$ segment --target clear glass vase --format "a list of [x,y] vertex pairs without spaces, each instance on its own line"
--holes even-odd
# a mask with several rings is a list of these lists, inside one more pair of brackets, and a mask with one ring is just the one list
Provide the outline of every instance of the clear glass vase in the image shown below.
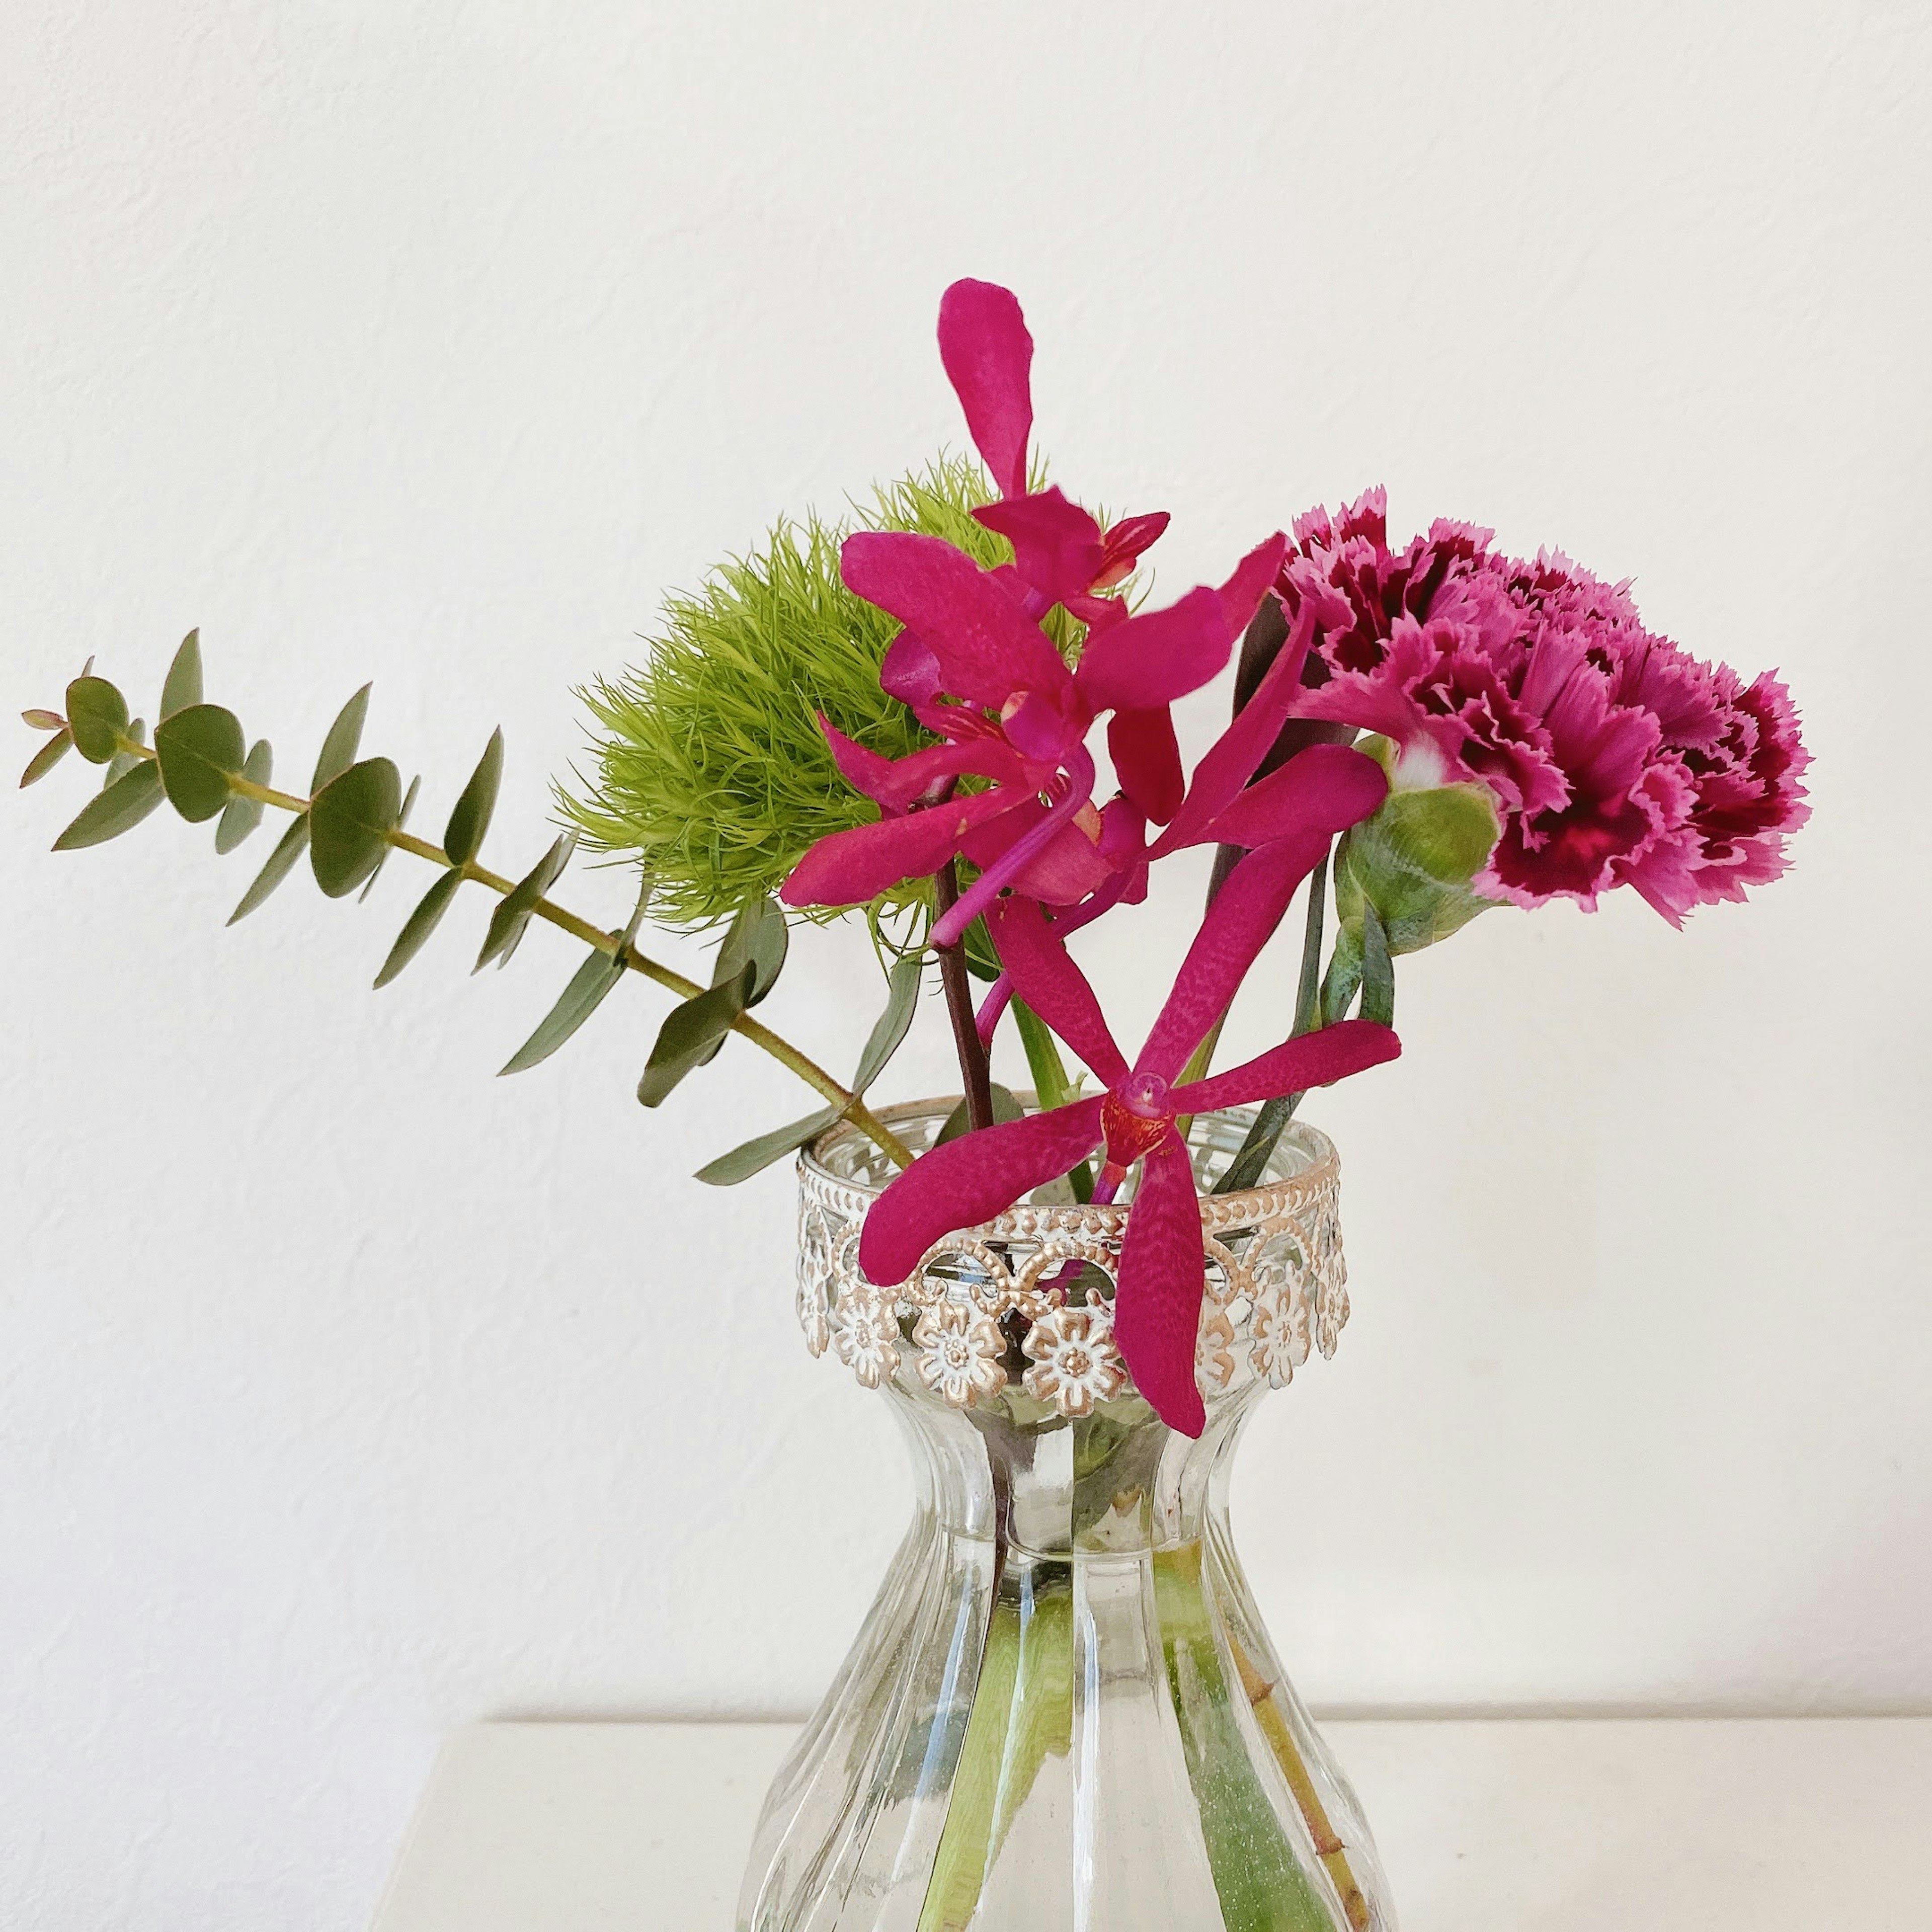
[[[909,1282],[881,1289],[856,1271],[857,1226],[890,1172],[850,1130],[836,1129],[802,1161],[799,1313],[814,1352],[831,1350],[890,1402],[912,1452],[918,1487],[914,1519],[849,1656],[770,1790],[740,1895],[739,1932],[1389,1932],[1396,1922],[1360,1808],[1280,1666],[1246,1582],[1230,1534],[1226,1495],[1233,1448],[1256,1400],[1307,1359],[1312,1340],[1330,1353],[1347,1311],[1334,1211],[1336,1161],[1324,1137],[1297,1123],[1257,1189],[1217,1197],[1208,1191],[1246,1128],[1232,1113],[1196,1120],[1192,1138],[1203,1196],[1204,1299],[1198,1363],[1208,1423],[1198,1442],[1170,1431],[1134,1390],[1112,1344],[1108,1304],[1126,1208],[1040,1199],[940,1244]],[[916,1145],[947,1111],[940,1105],[892,1110],[896,1130]]]

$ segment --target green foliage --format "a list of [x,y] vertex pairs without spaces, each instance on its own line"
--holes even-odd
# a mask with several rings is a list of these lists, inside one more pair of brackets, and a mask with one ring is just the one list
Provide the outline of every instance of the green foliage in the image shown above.
[[144,721],[137,718],[131,722],[121,734],[122,748],[108,760],[104,772],[102,786],[104,790],[116,783],[122,775],[143,761],[136,748],[146,744],[146,728]]
[[567,833],[560,836],[538,862],[500,902],[494,911],[473,970],[479,970],[493,960],[506,965],[520,943],[536,907],[566,868],[576,842],[574,836]]
[[463,880],[463,874],[453,869],[443,872],[430,887],[410,914],[374,981],[374,988],[380,989],[396,978],[421,950],[441,921]]
[[306,812],[291,820],[262,868],[226,922],[230,926],[259,908],[280,885],[308,848],[310,830],[309,814]]
[[29,787],[48,774],[74,746],[71,732],[63,724],[38,748],[30,760],[19,782],[21,788]]
[[[851,1083],[854,1097],[861,1099],[880,1076],[905,1038],[914,1015],[922,976],[923,959],[916,954],[899,959],[890,974],[888,1003],[863,1048]],[[841,1108],[831,1105],[751,1140],[708,1163],[694,1178],[710,1185],[728,1186],[742,1182],[812,1141],[840,1117]]]
[[355,890],[373,872],[386,848],[386,834],[395,826],[400,812],[402,782],[394,763],[380,757],[352,765],[325,784],[314,796],[309,813],[311,867],[319,886],[328,897],[341,898]]
[[118,748],[118,736],[130,722],[126,699],[109,681],[86,674],[69,684],[65,698],[67,722],[82,757],[94,764],[104,764],[114,757]]
[[757,979],[757,966],[748,961],[736,976],[680,1003],[663,1022],[638,1089],[638,1098],[646,1107],[657,1107],[690,1072],[709,1062],[744,1010]]
[[500,1071],[500,1075],[514,1074],[537,1065],[554,1053],[583,1025],[627,971],[622,950],[613,955],[593,950],[582,962],[554,1006],[524,1045]]
[[[392,830],[399,832],[406,826],[421,788],[421,775],[413,775],[404,794]],[[395,848],[393,842],[386,840],[358,895],[358,902],[368,898]]]
[[200,705],[203,700],[203,680],[197,628],[188,634],[179,646],[165,680],[157,720],[164,722],[179,711]]
[[333,722],[320,750],[310,788],[311,796],[319,793],[354,764],[366,717],[371,686],[366,682],[347,701]]
[[58,852],[80,849],[107,842],[135,826],[160,805],[164,795],[159,768],[152,762],[142,762],[136,765],[94,796],[57,838],[52,848]]
[[[998,1082],[988,1082],[993,1124],[1010,1124],[1024,1118],[1024,1108],[1010,1090]],[[933,1139],[935,1146],[962,1137],[972,1129],[969,1105],[963,1098],[947,1116]]]
[[444,851],[453,866],[461,866],[475,858],[488,832],[500,789],[504,757],[504,740],[500,728],[494,733],[477,766],[452,809],[444,836]]
[[[230,801],[230,779],[239,775],[245,760],[245,736],[236,714],[219,706],[196,702],[165,713],[155,730],[154,746],[167,796],[181,816],[191,823],[202,822],[221,813]],[[199,684],[199,665],[194,682]]]
[[[779,522],[760,548],[719,566],[697,592],[669,599],[645,664],[582,693],[599,731],[590,776],[559,794],[563,814],[598,850],[644,858],[658,878],[658,916],[673,925],[711,925],[774,892],[807,847],[822,836],[873,819],[877,809],[841,778],[816,722],[820,712],[841,731],[882,755],[898,758],[932,741],[878,684],[878,668],[897,623],[844,588],[838,572],[838,549],[847,528],[812,517]],[[869,527],[922,530],[953,540],[988,566],[1008,560],[1010,546],[972,520],[970,510],[991,496],[983,473],[970,460],[945,458],[881,492],[857,520]],[[900,903],[923,896],[916,886],[894,896]]]
[[[266,808],[260,800],[237,794],[232,796],[224,808],[216,832],[215,849],[222,856],[240,846],[260,825]],[[268,740],[262,738],[250,748],[242,766],[242,776],[254,784],[266,788],[271,784],[273,770],[272,749]]]

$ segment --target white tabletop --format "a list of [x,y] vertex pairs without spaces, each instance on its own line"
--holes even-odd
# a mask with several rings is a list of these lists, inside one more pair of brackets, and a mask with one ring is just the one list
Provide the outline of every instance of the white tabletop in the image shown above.
[[[1928,1932],[1932,1927],[1932,1719],[1870,1720],[1353,1721],[1324,1726],[1370,1814],[1406,1932]],[[729,1932],[742,1859],[765,1787],[793,1732],[790,1726],[524,1724],[482,1726],[455,1734],[442,1751],[376,1919],[376,1932]]]

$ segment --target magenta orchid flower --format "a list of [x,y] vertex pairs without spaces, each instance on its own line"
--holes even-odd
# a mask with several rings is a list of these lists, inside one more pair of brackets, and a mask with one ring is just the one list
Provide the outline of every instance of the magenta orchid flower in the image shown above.
[[1176,1118],[1322,1086],[1396,1057],[1400,1046],[1392,1030],[1372,1022],[1351,1020],[1290,1040],[1243,1065],[1198,1081],[1173,1084],[1191,1054],[1223,1012],[1303,880],[1327,848],[1328,833],[1310,830],[1252,851],[1234,870],[1201,926],[1168,998],[1131,1066],[1108,1029],[1090,985],[1037,903],[1016,894],[1002,900],[988,917],[996,945],[1022,997],[1107,1085],[1105,1094],[962,1136],[927,1152],[889,1186],[867,1215],[859,1253],[864,1274],[880,1285],[902,1282],[944,1234],[992,1217],[1102,1148],[1106,1160],[1095,1198],[1111,1200],[1136,1162],[1142,1167],[1124,1237],[1114,1304],[1115,1334],[1140,1390],[1172,1427],[1198,1436],[1206,1420],[1194,1369],[1204,1270],[1198,1198]]
[[[950,945],[1010,884],[1055,904],[1079,900],[1099,888],[1112,869],[1100,855],[1100,815],[1090,806],[1096,770],[1084,740],[1098,716],[1156,713],[1217,674],[1277,572],[1286,544],[1280,533],[1251,552],[1220,588],[1199,586],[1167,608],[1121,618],[1090,634],[1078,666],[1070,670],[1051,639],[993,574],[940,538],[862,531],[846,540],[841,566],[848,586],[906,626],[882,668],[881,685],[910,704],[923,724],[949,741],[893,764],[827,732],[844,775],[885,808],[880,820],[830,836],[807,851],[780,892],[790,905],[859,904],[964,851],[982,874],[934,927],[934,943]],[[1159,791],[1166,778],[1130,753],[1123,790]],[[991,781],[988,789],[959,795],[952,788],[967,775]]]

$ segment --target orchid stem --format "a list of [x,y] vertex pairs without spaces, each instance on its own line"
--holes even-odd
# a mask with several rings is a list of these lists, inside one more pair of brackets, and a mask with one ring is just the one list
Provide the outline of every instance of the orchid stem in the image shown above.
[[[978,1131],[994,1125],[988,1055],[979,1034],[964,953],[962,938],[938,947],[942,980],[964,1088],[970,1130]],[[960,902],[956,859],[948,858],[934,877],[940,922]]]
[[[909,1167],[914,1157],[910,1150],[852,1092],[790,1042],[748,1015],[740,1014],[730,1028],[778,1060],[840,1109],[842,1116],[876,1144],[900,1168]],[[532,908],[533,914],[598,951],[621,958],[624,965],[686,1000],[706,989],[545,897]],[[508,896],[517,883],[470,860],[456,868],[441,848],[394,827],[382,833],[386,844],[446,869],[453,869],[500,896]],[[226,779],[231,794],[300,816],[308,812],[314,801],[277,790],[231,772]],[[143,760],[155,759],[153,748],[135,742],[124,735],[117,737],[117,750]]]

